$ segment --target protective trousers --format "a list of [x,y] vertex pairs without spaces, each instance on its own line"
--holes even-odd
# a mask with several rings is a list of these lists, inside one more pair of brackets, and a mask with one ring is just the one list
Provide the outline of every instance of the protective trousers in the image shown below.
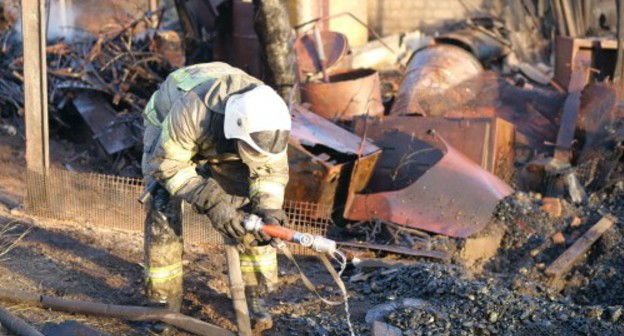
[[183,271],[182,257],[183,253],[181,206],[181,200],[171,197],[164,188],[157,186],[152,192],[152,197],[146,205],[145,236],[144,240],[146,293],[149,303],[155,306],[162,306],[175,311],[180,311],[183,295],[183,285],[182,281]]
[[[146,205],[145,236],[144,244],[145,258],[145,279],[147,300],[151,305],[162,306],[175,311],[179,311],[183,297],[183,266],[182,262],[183,250],[181,200],[171,196],[163,187],[157,186],[152,192],[152,197]],[[248,235],[243,238],[240,257],[242,274],[248,296],[260,297],[274,290],[277,284],[277,259],[275,250],[271,245],[259,246],[250,246],[246,243],[254,239],[253,235]]]

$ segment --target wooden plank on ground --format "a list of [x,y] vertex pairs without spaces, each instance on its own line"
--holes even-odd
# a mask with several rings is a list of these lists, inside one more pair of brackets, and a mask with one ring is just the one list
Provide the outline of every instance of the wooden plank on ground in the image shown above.
[[545,270],[545,273],[550,276],[556,278],[560,278],[572,268],[574,264],[582,255],[586,253],[596,240],[597,240],[609,229],[617,222],[617,218],[609,214],[608,214],[603,217],[561,255]]

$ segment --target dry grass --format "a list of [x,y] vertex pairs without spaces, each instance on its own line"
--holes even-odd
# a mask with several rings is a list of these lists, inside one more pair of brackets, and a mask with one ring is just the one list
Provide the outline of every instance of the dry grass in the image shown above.
[[13,220],[3,224],[0,224],[0,259],[7,254],[18,245],[21,240],[31,231],[32,227],[21,222],[17,220]]

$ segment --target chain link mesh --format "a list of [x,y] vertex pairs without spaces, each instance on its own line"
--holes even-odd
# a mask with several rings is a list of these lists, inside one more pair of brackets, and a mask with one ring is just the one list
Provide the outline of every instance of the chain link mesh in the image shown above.
[[[139,179],[90,173],[84,173],[55,169],[51,169],[46,177],[32,172],[27,175],[27,196],[25,202],[25,210],[33,216],[59,220],[71,220],[91,228],[103,228],[142,232],[144,228],[145,212],[138,199],[143,191],[143,181]],[[315,235],[325,235],[331,223],[329,216],[319,217],[315,214],[329,214],[331,210],[320,204],[290,201],[286,201],[285,208],[290,220],[290,228]],[[183,233],[185,244],[192,244],[217,246],[223,244],[223,238],[209,223],[204,216],[195,212],[189,204],[183,203]],[[304,255],[311,255],[315,253],[299,246],[292,246],[293,253]]]

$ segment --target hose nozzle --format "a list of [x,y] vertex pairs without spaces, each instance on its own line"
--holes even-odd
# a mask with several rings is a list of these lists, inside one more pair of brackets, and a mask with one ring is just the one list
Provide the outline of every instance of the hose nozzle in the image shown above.
[[293,242],[305,247],[312,248],[315,252],[326,253],[332,255],[336,250],[336,242],[330,239],[320,236],[296,231],[276,225],[270,225],[263,223],[261,218],[253,214],[250,214],[245,217],[243,224],[244,228],[249,232],[256,232],[261,231],[274,238],[278,238],[287,241]]

